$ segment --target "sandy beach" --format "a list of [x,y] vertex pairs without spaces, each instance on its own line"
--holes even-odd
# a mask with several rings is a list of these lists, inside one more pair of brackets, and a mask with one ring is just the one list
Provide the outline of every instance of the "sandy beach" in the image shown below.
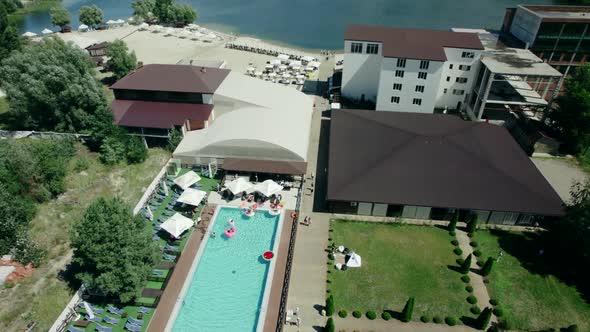
[[263,68],[267,61],[276,58],[272,56],[226,48],[225,44],[229,42],[236,44],[272,50],[284,53],[321,58],[320,54],[275,45],[258,39],[247,37],[233,37],[213,30],[216,35],[220,36],[223,40],[216,40],[212,42],[207,42],[174,36],[166,36],[164,32],[140,31],[137,26],[126,25],[122,27],[84,32],[75,31],[71,33],[57,35],[67,41],[81,40],[85,42],[93,41],[98,42],[108,42],[118,39],[124,40],[131,50],[135,50],[138,60],[146,64],[154,63],[169,64],[175,64],[181,61],[187,63],[191,60],[225,60],[227,68],[244,73],[248,67],[253,66],[258,69]]

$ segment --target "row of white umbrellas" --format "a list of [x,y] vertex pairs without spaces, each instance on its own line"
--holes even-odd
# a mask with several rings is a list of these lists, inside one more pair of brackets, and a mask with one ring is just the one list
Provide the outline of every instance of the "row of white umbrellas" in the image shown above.
[[244,192],[250,193],[255,191],[260,193],[267,197],[280,192],[284,188],[282,186],[272,180],[266,180],[262,182],[255,185],[248,181],[244,178],[238,178],[225,184],[225,189],[229,190],[234,194],[238,194]]

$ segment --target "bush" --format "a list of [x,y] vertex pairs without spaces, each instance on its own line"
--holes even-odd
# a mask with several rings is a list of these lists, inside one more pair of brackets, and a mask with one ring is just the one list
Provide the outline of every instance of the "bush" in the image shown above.
[[472,255],[470,253],[459,268],[459,272],[463,274],[466,274],[470,271],[472,259]]
[[366,317],[371,320],[377,319],[376,318],[377,316],[375,312],[370,310],[366,312]]
[[462,265],[464,263],[464,259],[460,258],[458,258],[457,260],[456,258],[456,262],[458,265]]
[[470,244],[470,246],[474,248],[478,247],[478,242],[476,241],[471,241]]
[[8,288],[6,289],[12,288],[16,285],[15,284],[11,282],[5,282],[4,284],[4,288]]
[[14,248],[14,260],[18,261],[24,265],[31,263],[35,267],[39,266],[41,262],[45,256],[46,252],[38,243],[31,239],[25,234],[19,236],[16,241]]
[[390,313],[388,312],[383,312],[381,316],[382,318],[383,319],[387,321],[389,321],[392,317]]
[[328,255],[328,259],[330,260],[334,260],[335,258],[334,254],[333,253],[329,253]]
[[499,325],[500,328],[505,330],[509,330],[513,328],[512,324],[509,321],[505,320],[500,320]]
[[473,287],[470,285],[469,285],[465,287],[465,290],[470,293],[474,292],[473,291]]
[[466,298],[466,299],[468,303],[473,304],[477,303],[477,298],[475,296],[471,295]]
[[74,167],[74,171],[76,172],[80,172],[88,169],[90,165],[89,159],[84,156],[80,156],[76,161]]
[[488,258],[482,267],[480,271],[480,273],[482,276],[486,276],[490,273],[493,266],[494,260],[492,257],[488,257]]
[[467,275],[463,275],[461,278],[461,280],[465,283],[469,283],[470,281],[470,277]]
[[454,237],[456,234],[456,232],[454,231],[449,231],[449,235]]
[[451,244],[455,246],[458,246],[459,244],[458,240],[455,239],[451,241]]
[[482,267],[484,264],[485,263],[479,260],[475,263],[480,267]]
[[332,295],[330,295],[326,300],[325,311],[326,309],[326,314],[327,316],[331,316],[333,315],[335,311],[334,300]]
[[121,140],[119,136],[114,136],[110,137],[107,137],[103,142],[100,148],[100,154],[99,158],[101,162],[107,165],[114,165],[120,162],[124,157],[126,153],[126,148],[125,143]]
[[448,316],[448,317],[445,318],[445,323],[450,326],[454,326],[458,323],[457,322],[456,318]]
[[564,330],[567,332],[578,332],[579,330],[578,326],[575,324],[569,326]]
[[[476,230],[478,221],[478,219],[477,215],[474,215],[473,219],[469,222],[467,223],[466,230],[467,233],[472,235]],[[472,237],[471,235],[470,237]]]
[[181,131],[180,130],[175,128],[170,133],[170,134],[167,147],[169,151],[173,152],[183,139],[183,135]]
[[476,328],[480,330],[485,330],[489,324],[490,320],[491,320],[492,312],[491,308],[487,307],[479,314],[479,315],[476,320],[475,325]]
[[352,316],[356,318],[360,318],[362,317],[362,313],[360,311],[356,310],[357,311],[353,311]]
[[431,319],[429,315],[422,315],[420,318],[421,321],[425,323],[431,322],[430,321]]
[[325,331],[330,332],[334,332],[335,330],[335,325],[332,317],[328,318],[328,319],[326,323],[325,330]]
[[342,318],[346,318],[348,314],[346,310],[341,310],[338,312],[338,316]]
[[411,321],[412,317],[415,299],[411,296],[407,301],[402,311],[401,316],[401,321],[406,322],[407,322]]
[[475,233],[471,232],[467,234],[469,238],[471,238],[475,235],[473,234]]
[[475,306],[474,306],[470,308],[470,312],[475,315],[479,315],[481,313],[481,309],[479,307]]
[[495,307],[493,310],[493,314],[498,317],[502,317],[504,314],[503,309],[499,307]]
[[491,298],[493,299],[490,299],[489,303],[494,306],[497,306],[499,304],[498,300]]
[[143,142],[140,138],[135,136],[130,136],[126,145],[127,150],[126,153],[126,159],[129,164],[135,164],[144,162],[148,156],[148,152],[147,148],[143,143]]
[[457,255],[462,255],[463,252],[460,248],[456,248],[452,251]]
[[475,250],[474,252],[473,250],[473,255],[476,257],[480,257],[482,254],[483,253],[479,250]]
[[448,228],[450,232],[455,232],[457,221],[458,223],[459,217],[459,211],[456,211],[448,225]]

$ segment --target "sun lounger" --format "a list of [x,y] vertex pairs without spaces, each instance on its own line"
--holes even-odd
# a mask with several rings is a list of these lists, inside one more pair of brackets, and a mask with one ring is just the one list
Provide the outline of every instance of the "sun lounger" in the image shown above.
[[128,320],[127,322],[134,325],[139,326],[143,326],[144,322],[143,320],[133,319],[135,318],[129,317],[128,316]]
[[109,305],[107,309],[110,313],[114,314],[119,315],[123,314],[125,312],[121,309],[119,309],[111,305]]
[[138,312],[146,314],[151,312],[152,310],[152,309],[145,307],[144,308],[143,306],[139,308],[138,311]]
[[153,241],[157,241],[161,239],[156,233],[152,238]]
[[164,260],[175,260],[176,258],[176,256],[175,255],[171,255],[164,253],[162,257],[163,257]]
[[153,270],[152,273],[152,275],[158,276],[162,276],[164,275],[164,271],[160,270]]
[[85,330],[80,328],[77,328],[73,326],[68,326],[67,331],[70,332],[85,332]]
[[105,315],[104,318],[103,318],[106,323],[115,325],[119,323],[119,319],[108,316]]
[[178,252],[179,250],[179,248],[177,247],[171,246],[167,244],[165,245],[160,247],[162,250],[174,252]]
[[133,332],[140,332],[142,328],[139,326],[138,326],[128,323],[125,324],[125,329],[126,329]]
[[91,319],[89,315],[87,314],[84,318],[89,321],[91,321],[97,323],[101,322],[102,321],[101,317],[96,316],[96,315]]
[[95,324],[97,325],[95,327],[96,331],[103,332],[112,332],[112,328],[110,327],[103,326],[99,324]]
[[154,229],[158,231],[161,230],[161,226],[160,225],[156,225],[155,227],[154,225]]

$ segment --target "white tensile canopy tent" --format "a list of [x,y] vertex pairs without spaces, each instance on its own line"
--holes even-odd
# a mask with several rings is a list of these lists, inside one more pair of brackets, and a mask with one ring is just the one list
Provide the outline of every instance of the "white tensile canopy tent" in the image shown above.
[[154,32],[159,32],[161,31],[163,27],[160,25],[153,25],[152,27],[151,25],[151,30]]
[[166,231],[171,235],[176,238],[180,237],[180,235],[194,225],[194,222],[190,219],[178,213],[177,213],[162,223],[161,228]]
[[252,183],[251,183],[244,178],[238,178],[226,184],[226,189],[229,190],[234,194],[238,194],[249,190],[253,187]]
[[301,59],[306,62],[310,62],[316,60],[313,57],[309,56],[305,56]]
[[272,59],[274,60],[271,60],[270,64],[274,66],[278,66],[281,65],[281,61],[277,59]]
[[52,30],[45,28],[46,29],[42,30],[42,34],[45,35],[52,34],[53,32]]
[[280,60],[289,60],[289,56],[285,54],[280,54],[276,57]]
[[313,61],[308,64],[308,65],[315,68],[319,68],[320,66],[320,62],[314,61]]
[[112,26],[116,24],[116,21],[112,20],[108,20],[106,23],[107,25]]
[[79,24],[78,30],[81,31],[88,31],[89,27],[87,25],[83,24],[81,24],[80,26]]
[[259,183],[254,186],[254,190],[268,197],[279,192],[284,188],[280,185],[272,180],[266,180],[260,183]]
[[347,258],[346,265],[349,267],[360,267],[361,265],[361,256],[360,256],[354,252],[352,252]]
[[175,179],[174,182],[175,184],[184,190],[186,189],[195,183],[201,180],[200,176],[193,171],[190,171]]
[[194,206],[198,206],[206,195],[206,192],[197,189],[187,188],[180,196],[177,200],[177,202],[179,202],[190,205]]
[[142,30],[147,30],[149,28],[149,24],[148,24],[144,22],[145,23],[141,23],[139,26],[139,29]]
[[24,37],[26,37],[31,38],[37,36],[37,34],[32,32],[26,32],[21,35]]

